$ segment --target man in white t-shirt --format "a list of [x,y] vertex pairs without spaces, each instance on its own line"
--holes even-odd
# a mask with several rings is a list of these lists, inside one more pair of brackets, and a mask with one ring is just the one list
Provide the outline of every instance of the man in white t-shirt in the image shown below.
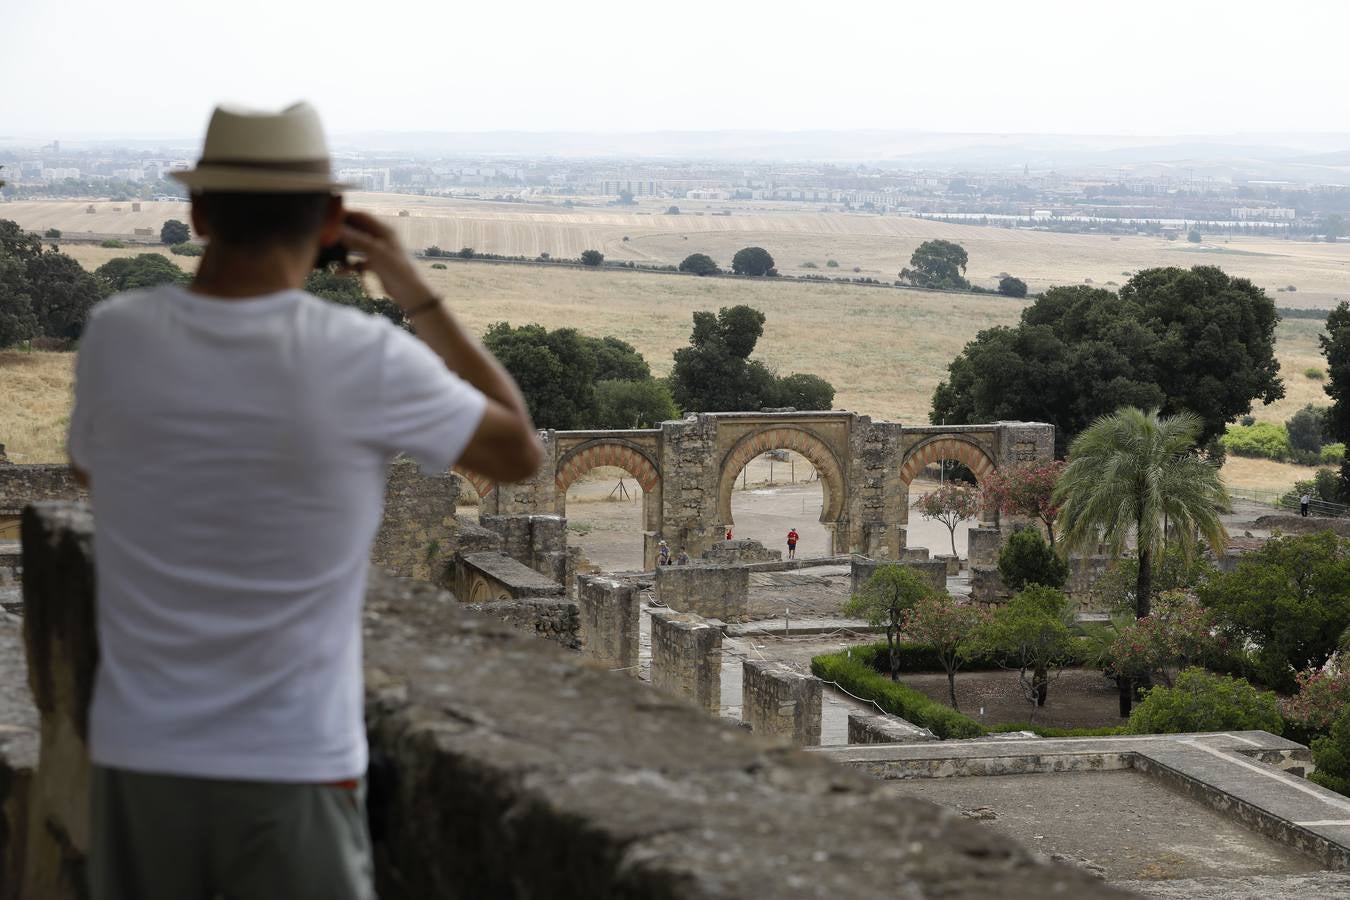
[[[193,283],[124,293],[96,306],[81,340],[69,448],[77,476],[88,483],[96,516],[97,622],[101,654],[90,714],[92,781],[91,889],[95,900],[209,900],[227,898],[365,898],[373,896],[363,802],[367,752],[364,727],[360,612],[372,541],[381,517],[386,465],[395,454],[407,453],[433,473],[458,463],[495,480],[519,480],[537,469],[542,452],[517,386],[427,285],[391,230],[370,216],[344,211],[316,113],[301,103],[275,115],[216,110],[198,167],[178,175],[191,191],[193,227],[208,243]],[[387,321],[309,295],[300,290],[322,248],[340,242],[357,252],[411,321],[416,337]]]

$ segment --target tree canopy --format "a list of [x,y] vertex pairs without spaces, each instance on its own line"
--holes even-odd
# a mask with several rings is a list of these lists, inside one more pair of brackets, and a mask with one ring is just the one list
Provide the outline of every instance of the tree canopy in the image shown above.
[[95,270],[95,274],[106,282],[110,289],[117,292],[151,287],[166,283],[186,283],[191,280],[191,276],[166,257],[156,253],[145,253],[132,257],[119,257],[108,261]]
[[63,339],[78,338],[88,314],[93,305],[109,293],[109,287],[101,279],[86,271],[72,258],[52,248],[44,248],[39,235],[25,232],[13,221],[0,220],[0,348],[40,337]]
[[[1333,402],[1324,422],[1324,427],[1329,437],[1338,442],[1350,444],[1350,303],[1342,301],[1328,314],[1325,333],[1319,335],[1320,348],[1327,361],[1327,382],[1323,389]],[[1340,494],[1344,497],[1350,497],[1350,459],[1340,466]]]
[[161,244],[170,245],[176,245],[189,241],[191,236],[189,226],[180,220],[170,219],[162,225],[160,235]]
[[827,410],[833,403],[834,388],[819,376],[798,374],[779,378],[761,362],[749,359],[764,329],[765,315],[750,306],[740,306],[724,307],[716,314],[709,311],[694,312],[690,345],[676,350],[670,379],[673,398],[686,411],[713,412],[749,410],[781,406]]
[[762,247],[746,247],[738,251],[734,256],[732,262],[733,273],[738,275],[757,276],[776,275],[775,263],[773,257]]
[[720,273],[720,269],[711,257],[702,253],[693,253],[686,257],[679,265],[679,271],[691,273],[701,276]]
[[1028,289],[1026,283],[1021,279],[1011,276],[1005,276],[1000,279],[998,286],[998,292],[1003,295],[1015,298],[1023,298],[1027,296]]
[[919,287],[953,289],[969,288],[969,281],[964,277],[968,261],[968,254],[962,246],[954,242],[939,239],[926,241],[920,244],[911,256],[910,266],[901,270],[899,278]]
[[948,377],[933,393],[932,423],[963,424],[1003,420],[1043,421],[1056,425],[1057,450],[1061,455],[1075,436],[1095,419],[1122,406],[1157,407],[1166,415],[1189,409],[1203,420],[1196,442],[1203,445],[1222,433],[1227,423],[1250,411],[1254,401],[1269,403],[1285,396],[1274,349],[1277,315],[1273,301],[1249,280],[1230,277],[1215,267],[1149,269],[1138,273],[1117,293],[1083,286],[1050,288],[1023,310],[1019,325],[982,330],[948,366]]

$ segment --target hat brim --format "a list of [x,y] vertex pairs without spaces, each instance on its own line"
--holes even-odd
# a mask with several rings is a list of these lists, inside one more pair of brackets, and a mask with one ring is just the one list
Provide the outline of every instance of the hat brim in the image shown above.
[[355,185],[334,180],[329,175],[234,166],[201,165],[193,169],[169,172],[168,177],[184,185],[192,192],[323,192],[334,193],[355,189]]

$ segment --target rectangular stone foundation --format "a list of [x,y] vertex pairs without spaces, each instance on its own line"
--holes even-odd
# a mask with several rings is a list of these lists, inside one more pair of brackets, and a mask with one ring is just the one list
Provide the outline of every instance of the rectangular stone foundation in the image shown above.
[[721,662],[722,634],[720,629],[699,616],[667,610],[653,610],[651,616],[651,681],[654,687],[685,698],[714,716],[719,714],[721,702]]
[[911,743],[939,740],[932,732],[898,717],[882,714],[870,714],[850,712],[847,717],[848,744]]
[[875,560],[854,556],[851,562],[851,591],[855,595],[864,587],[878,568],[885,566],[898,566],[909,569],[915,572],[936,590],[945,593],[948,565],[945,560],[901,561]]
[[639,630],[640,608],[638,596],[632,587],[611,579],[589,576],[577,576],[577,599],[580,610],[580,629],[583,654],[602,666],[614,670],[621,670],[632,677],[638,677]]
[[1001,545],[1001,533],[999,528],[978,527],[969,529],[967,534],[969,562],[972,568],[976,566],[996,566]]
[[675,610],[728,622],[744,622],[749,616],[749,569],[739,566],[676,565],[659,567],[656,571],[654,583],[656,604]]
[[779,662],[745,659],[743,663],[742,708],[741,720],[749,725],[755,734],[771,739],[782,740],[797,746],[819,746],[821,738],[822,682],[813,676],[800,673]]

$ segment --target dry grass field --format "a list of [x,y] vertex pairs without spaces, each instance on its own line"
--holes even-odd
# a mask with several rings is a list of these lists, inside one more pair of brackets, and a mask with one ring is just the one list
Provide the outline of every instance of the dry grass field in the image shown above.
[[65,433],[69,422],[74,374],[74,354],[0,350],[0,444],[5,444],[7,457],[14,463],[61,462],[65,460]]
[[[897,216],[813,211],[806,204],[681,203],[680,216],[663,212],[672,201],[648,202],[626,209],[595,204],[571,208],[543,203],[513,203],[356,192],[350,203],[386,218],[412,247],[469,248],[506,255],[574,257],[586,249],[600,249],[609,259],[674,265],[691,252],[705,252],[726,267],[736,249],[753,244],[767,248],[785,273],[803,273],[802,263],[813,262],[821,273],[857,274],[891,281],[921,240],[942,237],[960,242],[970,254],[969,277],[978,284],[992,287],[1003,272],[1019,276],[1035,291],[1059,284],[1091,283],[1108,287],[1125,281],[1130,273],[1149,266],[1214,264],[1267,288],[1281,305],[1328,307],[1339,297],[1350,297],[1350,243],[1324,244],[1273,239],[1208,237],[1201,245],[1141,236],[1075,235],[971,225],[956,225]],[[130,212],[130,204],[95,201],[17,201],[0,206],[0,217],[12,218],[28,229],[60,228],[67,238],[91,233],[131,235],[136,227],[157,229],[168,218],[188,219],[184,203],[144,202],[139,213]],[[839,262],[839,270],[824,268],[830,258]],[[1274,293],[1293,284],[1297,292]],[[712,215],[725,207],[732,215]]]

